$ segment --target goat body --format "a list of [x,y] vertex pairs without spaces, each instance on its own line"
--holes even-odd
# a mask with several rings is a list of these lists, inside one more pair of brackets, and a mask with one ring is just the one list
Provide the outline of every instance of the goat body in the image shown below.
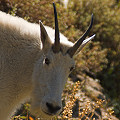
[[[15,110],[21,103],[25,102],[26,99],[30,98],[31,92],[33,87],[32,86],[32,75],[35,62],[43,55],[41,48],[40,32],[40,28],[38,24],[29,23],[21,18],[11,16],[11,15],[4,13],[0,11],[0,120],[6,120]],[[45,27],[51,38],[52,40],[54,37],[54,31],[53,29],[46,26],[47,27]],[[67,38],[66,38],[61,34],[62,37],[65,42],[69,44],[73,44],[69,42],[68,43]]]
[[[61,99],[61,95],[68,76],[70,72],[71,68],[73,68],[75,63],[74,62],[73,56],[80,45],[80,49],[89,41],[96,35],[84,40],[91,28],[92,22],[89,28],[85,34],[74,44],[66,39],[68,38],[61,34],[59,36],[59,31],[57,23],[57,15],[55,5],[54,6],[56,26],[55,29],[55,34],[53,29],[47,26],[44,26],[40,21],[40,28],[38,24],[30,23],[18,17],[14,17],[10,15],[0,11],[0,120],[8,120],[10,117],[20,105],[20,104],[25,102],[27,99],[31,98],[31,112],[38,117],[47,118],[47,119],[52,117],[60,112],[62,104]],[[55,44],[54,41],[54,35],[55,37]]]

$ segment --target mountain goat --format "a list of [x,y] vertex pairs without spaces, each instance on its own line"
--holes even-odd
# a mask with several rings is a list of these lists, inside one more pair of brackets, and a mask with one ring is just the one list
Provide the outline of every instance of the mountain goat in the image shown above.
[[38,24],[29,23],[21,18],[15,17],[8,14],[4,13],[0,11],[0,120],[6,120],[10,119],[10,117],[20,105],[22,103],[26,100],[30,98],[31,100],[31,112],[38,117],[44,118],[48,119],[56,115],[60,112],[62,108],[61,97],[62,92],[68,76],[70,72],[74,67],[74,61],[73,57],[78,48],[82,49],[85,44],[89,41],[94,38],[95,34],[87,39],[85,39],[89,32],[92,26],[93,21],[93,17],[92,15],[91,23],[88,29],[82,37],[74,44],[72,42],[68,41],[66,37],[59,33],[57,14],[54,2],[53,4],[54,8],[55,22],[55,35],[53,29],[49,27],[45,26],[40,21],[40,28]]

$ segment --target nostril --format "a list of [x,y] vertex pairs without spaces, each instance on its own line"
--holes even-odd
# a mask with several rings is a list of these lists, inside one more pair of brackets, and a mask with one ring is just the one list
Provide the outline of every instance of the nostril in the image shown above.
[[62,108],[59,106],[55,106],[51,103],[46,102],[46,105],[49,111],[49,112],[54,113],[55,113]]
[[47,102],[46,105],[48,109],[53,109],[53,105],[52,104]]

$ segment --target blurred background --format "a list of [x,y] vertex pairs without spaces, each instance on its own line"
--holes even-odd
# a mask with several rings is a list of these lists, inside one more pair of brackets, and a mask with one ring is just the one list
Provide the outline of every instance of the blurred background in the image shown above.
[[[60,32],[64,34],[70,41],[75,42],[85,31],[87,29],[90,22],[92,12],[94,15],[94,22],[93,27],[90,33],[90,36],[96,34],[96,38],[92,41],[75,57],[76,61],[76,69],[71,73],[65,88],[63,95],[63,102],[64,106],[71,100],[68,98],[74,91],[72,86],[76,86],[76,82],[80,81],[80,85],[76,91],[74,95],[80,98],[75,98],[74,104],[72,109],[72,114],[71,118],[77,118],[80,116],[79,111],[83,111],[87,101],[90,101],[91,105],[93,103],[97,104],[96,101],[105,100],[105,103],[99,109],[95,109],[92,118],[99,119],[105,118],[105,117],[113,119],[120,119],[120,1],[118,0],[53,0],[0,0],[0,10],[4,12],[8,13],[12,15],[21,17],[30,22],[36,23],[40,20],[46,25],[54,28],[54,18],[52,2],[55,2],[56,4],[58,15]],[[24,116],[24,114],[29,114],[24,111],[28,110],[29,103],[27,103],[15,114],[18,115]],[[106,115],[107,113],[110,115],[112,114],[113,118]],[[60,119],[61,115],[55,119]],[[31,116],[31,120],[36,118],[32,117]],[[108,111],[115,111],[113,113]],[[68,113],[66,116],[69,117]],[[87,119],[86,117],[82,119]]]

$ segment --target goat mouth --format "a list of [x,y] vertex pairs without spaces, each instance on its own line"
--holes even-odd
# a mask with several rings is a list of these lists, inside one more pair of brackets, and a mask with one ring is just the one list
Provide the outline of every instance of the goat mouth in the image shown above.
[[54,114],[50,113],[47,112],[42,110],[44,113],[50,116],[54,116]]

